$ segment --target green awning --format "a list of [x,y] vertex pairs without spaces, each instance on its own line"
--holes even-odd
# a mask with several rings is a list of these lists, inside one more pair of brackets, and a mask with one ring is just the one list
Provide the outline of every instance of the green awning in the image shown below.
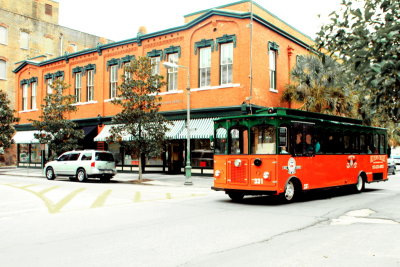
[[[212,136],[213,136],[214,124],[214,119],[217,119],[215,118],[203,118],[199,119],[191,119],[190,122],[190,138],[193,139],[209,139],[211,135]],[[175,139],[186,139],[187,137],[187,130],[185,126],[180,133],[179,133]]]
[[[178,135],[182,130],[185,126],[185,121],[183,120],[177,120],[173,121],[170,121],[173,123],[167,126],[169,128],[165,134],[166,138],[169,139],[180,139],[176,137],[178,136]],[[118,125],[105,125],[101,132],[94,138],[95,143],[96,142],[103,141],[107,141],[107,138],[111,136],[111,128],[116,126]],[[122,140],[125,141],[130,141],[135,140],[133,139],[131,134],[123,134],[122,136]]]

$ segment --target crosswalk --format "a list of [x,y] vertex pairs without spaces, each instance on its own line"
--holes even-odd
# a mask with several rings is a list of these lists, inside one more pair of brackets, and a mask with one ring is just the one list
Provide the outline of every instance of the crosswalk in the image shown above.
[[82,184],[71,183],[54,185],[35,183],[0,183],[0,187],[6,187],[21,191],[41,200],[43,204],[47,209],[48,213],[53,214],[66,211],[101,208],[109,206],[146,203],[157,201],[179,201],[207,196],[208,192],[204,190],[190,190],[178,188],[159,187],[155,188],[150,186],[113,186],[82,186]]

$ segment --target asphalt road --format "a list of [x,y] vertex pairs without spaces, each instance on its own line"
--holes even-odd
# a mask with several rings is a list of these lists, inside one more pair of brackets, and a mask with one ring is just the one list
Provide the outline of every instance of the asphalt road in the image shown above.
[[71,182],[67,179],[48,181],[43,178],[22,177],[1,175],[0,180],[0,266],[244,266],[400,266],[400,175],[392,176],[388,182],[367,185],[366,193],[353,194],[346,190],[332,190],[308,193],[301,202],[282,206],[274,197],[248,197],[241,203],[233,203],[224,193],[211,191],[208,186],[139,185],[127,182],[103,183],[95,182],[83,183]]

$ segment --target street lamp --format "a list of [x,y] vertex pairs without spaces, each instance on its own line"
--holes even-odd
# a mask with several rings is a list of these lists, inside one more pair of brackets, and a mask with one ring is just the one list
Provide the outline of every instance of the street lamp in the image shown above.
[[171,62],[164,62],[163,64],[167,69],[174,68],[182,68],[186,69],[187,73],[187,88],[186,86],[187,94],[187,121],[186,125],[187,133],[187,139],[186,144],[187,142],[186,155],[185,178],[184,186],[185,185],[193,185],[191,174],[191,170],[190,151],[190,71],[188,67],[176,64]]

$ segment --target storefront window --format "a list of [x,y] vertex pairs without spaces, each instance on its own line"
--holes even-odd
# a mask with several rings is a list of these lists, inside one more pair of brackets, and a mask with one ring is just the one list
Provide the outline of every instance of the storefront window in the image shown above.
[[192,166],[195,167],[206,167],[213,168],[213,153],[211,149],[210,148],[210,140],[208,139],[196,139],[192,141],[194,142],[194,148],[191,153],[192,162]]
[[40,163],[41,161],[41,153],[40,144],[32,144],[31,147],[31,162],[34,163]]
[[19,144],[19,162],[28,162],[29,160],[29,144]]

